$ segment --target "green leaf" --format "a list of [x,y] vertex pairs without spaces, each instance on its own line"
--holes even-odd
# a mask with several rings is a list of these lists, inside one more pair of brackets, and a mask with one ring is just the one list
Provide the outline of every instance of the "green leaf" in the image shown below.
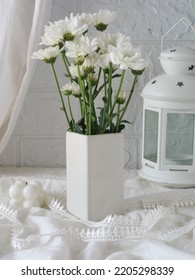
[[110,132],[113,133],[116,131],[116,127],[115,127],[114,123],[111,123],[110,128]]
[[121,132],[125,127],[125,125],[124,124],[120,124],[118,130],[118,132]]
[[117,113],[113,113],[111,116],[107,114],[106,116],[106,120],[110,123],[111,123],[113,119],[117,116]]
[[99,122],[100,128],[103,128],[104,123],[103,125],[104,117],[104,108],[103,108],[100,110],[100,114],[98,118]]
[[105,104],[106,104],[108,100],[107,97],[104,96],[102,99]]
[[75,128],[75,132],[83,134],[85,134],[85,130],[86,126],[85,125],[84,118],[81,118],[77,123],[76,122],[74,126]]
[[121,77],[121,74],[116,74],[112,76],[112,79],[115,78]]
[[123,123],[132,124],[132,123],[126,120],[122,120],[121,123]]
[[84,134],[82,129],[76,124],[75,125],[75,132],[80,134]]

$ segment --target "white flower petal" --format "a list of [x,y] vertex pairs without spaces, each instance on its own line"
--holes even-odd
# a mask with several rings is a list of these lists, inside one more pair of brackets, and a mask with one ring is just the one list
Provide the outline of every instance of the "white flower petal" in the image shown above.
[[96,51],[97,49],[97,38],[93,38],[91,41],[87,35],[84,36],[81,36],[79,37],[75,40],[70,42],[66,42],[65,45],[65,47],[67,50],[66,54],[68,57],[75,58],[79,56],[86,56]]
[[38,51],[33,53],[32,57],[33,59],[37,59],[45,61],[48,61],[49,63],[49,60],[54,59],[60,54],[59,46],[55,46],[57,47],[49,47],[43,50],[44,49],[39,49]]
[[117,14],[115,13],[117,12],[112,12],[108,10],[99,10],[99,12],[93,14],[94,18],[94,24],[95,26],[102,23],[106,25],[110,24],[115,18]]

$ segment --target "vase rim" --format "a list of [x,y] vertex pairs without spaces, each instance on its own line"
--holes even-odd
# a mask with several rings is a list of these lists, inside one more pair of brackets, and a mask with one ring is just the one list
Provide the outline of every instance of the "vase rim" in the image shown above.
[[84,137],[93,137],[97,136],[95,137],[100,136],[98,137],[103,136],[101,137],[106,136],[110,135],[108,136],[115,135],[123,135],[123,132],[111,133],[98,134],[92,135],[81,134],[76,132],[68,131],[65,133],[70,134],[68,133],[73,134]]

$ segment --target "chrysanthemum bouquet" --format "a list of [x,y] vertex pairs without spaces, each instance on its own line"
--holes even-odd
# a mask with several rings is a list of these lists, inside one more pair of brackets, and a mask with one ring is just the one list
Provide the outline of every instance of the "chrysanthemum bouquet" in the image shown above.
[[[45,45],[46,49],[41,49],[33,53],[32,58],[41,60],[50,64],[55,80],[62,105],[62,109],[69,127],[69,131],[90,135],[119,132],[124,129],[125,125],[128,121],[123,119],[125,113],[128,107],[139,77],[143,72],[147,64],[146,60],[142,58],[139,47],[133,47],[129,37],[120,33],[116,34],[104,33],[107,27],[114,19],[117,13],[106,10],[101,10],[97,13],[91,14],[82,13],[75,16],[72,14],[63,20],[56,21],[45,27],[45,32],[41,39],[41,45]],[[58,57],[62,57],[66,79],[70,80],[63,86],[60,86],[55,68],[55,62]],[[77,98],[80,106],[80,117],[77,121],[74,116],[71,104],[71,98]],[[123,84],[125,75],[129,75],[129,80],[132,79],[131,87],[127,95],[123,88]],[[88,33],[90,25],[96,28],[98,35],[91,39]],[[97,105],[97,99],[102,100],[102,105]]]

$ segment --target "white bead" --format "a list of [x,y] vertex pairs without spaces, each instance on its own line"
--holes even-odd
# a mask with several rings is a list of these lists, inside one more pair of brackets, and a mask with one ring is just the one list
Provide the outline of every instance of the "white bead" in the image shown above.
[[24,187],[26,186],[27,182],[24,180],[19,180],[14,183],[17,184],[18,184]]
[[38,191],[39,189],[40,194],[43,190],[43,185],[38,181],[32,180],[34,181],[30,181],[29,184],[30,185],[34,186]]
[[15,208],[19,208],[23,206],[23,201],[18,199],[11,199],[9,202],[9,206]]
[[41,186],[39,185],[37,185],[33,183],[34,184],[30,183],[23,189],[23,195],[25,199],[30,200],[38,199],[41,194],[42,190]]
[[25,200],[23,203],[23,207],[26,208],[37,207],[41,206],[39,204],[39,201],[37,200]]
[[31,183],[30,181],[24,191],[24,197],[27,199],[31,199],[38,198],[41,194],[43,191],[43,187],[41,183],[37,181],[31,181]]
[[39,206],[42,207],[43,207],[44,203],[44,200],[42,196],[41,195],[38,199],[39,203]]
[[22,181],[18,181],[12,185],[9,189],[9,194],[10,198],[15,199],[22,199],[23,195],[23,190],[26,185],[26,182]]

